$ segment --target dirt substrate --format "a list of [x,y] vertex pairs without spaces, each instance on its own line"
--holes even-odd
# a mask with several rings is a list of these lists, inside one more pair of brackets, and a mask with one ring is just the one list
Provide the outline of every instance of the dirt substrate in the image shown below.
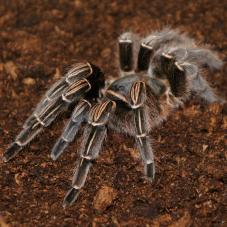
[[[226,147],[227,113],[226,106],[215,104],[209,106],[195,98],[186,103],[185,108],[177,110],[162,126],[150,133],[154,140],[155,158],[157,169],[156,180],[151,184],[143,178],[142,166],[138,156],[138,151],[134,148],[132,139],[110,131],[100,157],[93,167],[86,184],[74,206],[64,210],[61,205],[65,192],[69,189],[74,166],[81,140],[81,134],[58,161],[53,162],[49,155],[51,149],[68,117],[64,117],[47,130],[13,160],[6,164],[0,161],[0,226],[135,226],[227,226],[226,205],[227,163]],[[145,35],[154,30],[168,25],[186,32],[200,42],[209,43],[225,61],[227,52],[227,13],[225,1],[210,0],[178,1],[174,0],[162,1],[158,0],[102,1],[58,0],[42,1],[0,0],[0,153],[2,154],[20,130],[23,123],[48,87],[61,76],[67,66],[76,61],[88,60],[100,66],[106,73],[106,77],[118,76],[118,67],[116,59],[116,40],[120,33],[129,30]],[[222,97],[227,98],[227,71],[225,66],[222,71],[210,74],[207,78]]]

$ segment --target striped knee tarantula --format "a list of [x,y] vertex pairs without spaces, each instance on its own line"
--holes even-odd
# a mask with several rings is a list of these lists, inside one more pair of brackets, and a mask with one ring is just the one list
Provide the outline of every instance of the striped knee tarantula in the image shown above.
[[53,160],[57,159],[74,139],[82,122],[87,122],[84,130],[82,143],[80,149],[80,156],[72,181],[72,186],[64,198],[63,206],[71,205],[77,198],[80,190],[84,185],[93,160],[97,158],[102,146],[104,139],[107,135],[107,127],[120,133],[124,133],[134,137],[143,162],[145,175],[151,182],[154,178],[155,172],[154,157],[149,132],[158,125],[175,109],[183,104],[192,94],[196,94],[209,102],[223,101],[215,95],[200,71],[204,68],[217,69],[221,67],[222,61],[211,51],[204,47],[198,47],[192,39],[174,30],[165,29],[159,32],[155,32],[143,39],[139,39],[134,33],[124,33],[119,38],[119,57],[121,77],[110,83],[105,83],[104,75],[98,67],[88,62],[75,64],[66,74],[49,89],[30,117],[26,121],[22,130],[4,154],[3,158],[6,162],[11,159],[40,132],[51,124],[60,113],[66,110],[74,103],[75,107],[70,119],[63,132],[50,153]]

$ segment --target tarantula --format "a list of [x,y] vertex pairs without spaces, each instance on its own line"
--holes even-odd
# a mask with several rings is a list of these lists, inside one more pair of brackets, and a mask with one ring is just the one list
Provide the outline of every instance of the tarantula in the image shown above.
[[181,105],[194,93],[209,102],[222,101],[215,94],[201,74],[201,70],[205,67],[212,69],[221,68],[222,62],[215,53],[204,47],[198,47],[193,40],[180,32],[168,29],[153,33],[144,39],[139,39],[135,34],[127,32],[120,35],[118,42],[119,46],[120,78],[110,83],[105,83],[104,74],[98,67],[88,62],[75,64],[66,74],[49,89],[32,114],[25,123],[22,130],[4,154],[3,158],[6,163],[11,159],[40,132],[51,124],[60,113],[66,110],[74,103],[75,107],[70,119],[63,132],[50,153],[53,160],[57,159],[74,139],[82,122],[87,122],[84,130],[82,143],[80,149],[80,157],[72,181],[72,186],[64,198],[63,206],[71,205],[77,198],[80,190],[84,185],[93,160],[97,158],[107,133],[107,127],[120,133],[124,133],[134,137],[143,162],[145,175],[151,182],[154,178],[155,172],[154,157],[149,132],[167,117],[169,113]]

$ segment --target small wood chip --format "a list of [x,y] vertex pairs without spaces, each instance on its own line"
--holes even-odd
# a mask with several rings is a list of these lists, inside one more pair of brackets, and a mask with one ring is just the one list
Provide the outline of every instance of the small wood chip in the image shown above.
[[7,62],[4,64],[4,66],[6,73],[7,73],[11,76],[13,80],[17,79],[17,71],[18,71],[17,67],[15,63],[11,61]]
[[116,198],[117,194],[116,190],[114,188],[107,186],[102,186],[94,198],[93,205],[94,203],[94,208],[99,211],[103,211],[112,204],[113,200]]
[[171,215],[167,214],[166,214],[159,216],[153,220],[153,225],[151,226],[158,227],[164,225],[166,225],[171,222],[172,218]]
[[182,217],[176,221],[174,222],[170,225],[168,226],[171,227],[187,227],[191,226],[192,222],[191,216],[190,215],[188,211],[186,211]]
[[24,78],[23,80],[23,84],[27,85],[28,86],[34,85],[35,84],[35,80],[33,78],[27,77],[29,78]]
[[16,173],[14,177],[15,178],[15,182],[20,186],[24,185],[23,184],[23,178],[27,176],[26,175],[25,173]]
[[1,216],[0,217],[0,227],[10,227],[10,225],[6,223],[4,218]]
[[54,79],[57,80],[61,78],[61,76],[60,69],[58,68],[55,69]]
[[224,118],[223,116],[223,121],[222,128],[226,130],[227,128],[227,116],[225,116]]
[[203,152],[207,150],[208,146],[209,145],[203,144],[205,145],[202,145]]

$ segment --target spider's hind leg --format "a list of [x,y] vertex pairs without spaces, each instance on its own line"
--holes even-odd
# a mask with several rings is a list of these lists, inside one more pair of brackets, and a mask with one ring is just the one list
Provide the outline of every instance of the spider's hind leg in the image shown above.
[[157,76],[166,75],[169,82],[172,94],[176,97],[188,97],[191,91],[210,103],[215,102],[224,102],[224,100],[216,95],[214,91],[203,77],[200,68],[206,65],[211,69],[220,68],[223,62],[214,54],[210,50],[206,49],[184,48],[176,48],[168,50],[160,55],[155,56],[159,62],[158,67],[154,71]]
[[166,28],[161,31],[154,32],[150,35],[141,40],[140,48],[138,56],[138,62],[137,67],[138,71],[145,71],[149,70],[150,64],[150,62],[155,53],[164,46],[177,45],[184,43],[188,44],[193,43],[193,41],[187,37],[181,34],[177,31],[169,29],[170,28]]
[[172,94],[176,97],[181,97],[186,94],[187,94],[188,91],[187,86],[187,81],[186,74],[184,69],[178,62],[174,56],[169,54],[170,53],[162,53],[159,59],[159,65],[157,69],[155,71],[156,74],[159,74],[159,76],[164,75],[166,76],[169,82],[170,87]]
[[223,103],[222,104],[226,102],[223,98],[218,96],[214,91],[214,90],[204,78],[200,75],[198,75],[197,78],[191,81],[190,82],[191,89],[196,95],[200,97],[204,100],[209,103],[215,103],[213,102],[221,103]]
[[121,34],[118,40],[119,50],[119,59],[121,75],[122,77],[128,75],[132,74],[135,72],[136,58],[138,46],[138,38],[136,35],[136,34],[130,32],[126,32],[122,34]]
[[[205,66],[205,67],[210,69],[211,70],[216,70],[221,68],[223,64],[222,60],[214,53],[211,50],[203,48],[194,48],[188,50],[188,56],[186,60],[190,63],[183,63],[182,66],[185,70],[189,77],[190,75],[191,74],[186,71],[190,71],[190,67],[197,65],[197,68],[201,68]],[[221,103],[225,103],[225,100],[217,95],[216,95],[214,90],[203,76],[202,73],[197,70],[197,74],[193,74],[196,75],[189,81],[189,85],[192,92],[193,92],[209,103],[217,102]]]

